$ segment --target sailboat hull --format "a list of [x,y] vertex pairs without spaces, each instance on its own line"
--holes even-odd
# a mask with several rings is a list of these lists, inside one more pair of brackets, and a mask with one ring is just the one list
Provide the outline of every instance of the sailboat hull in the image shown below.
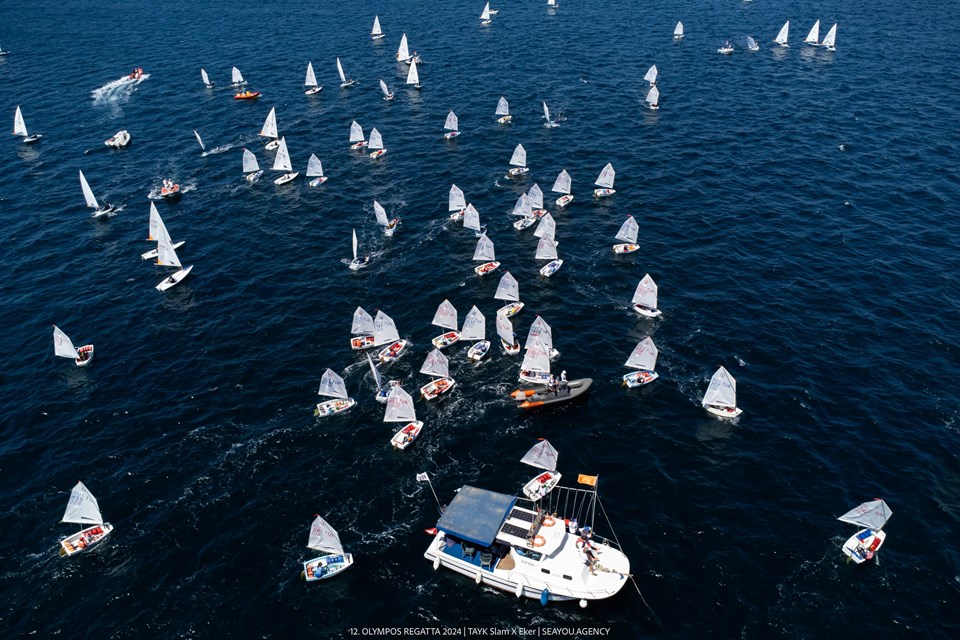
[[74,360],[77,367],[83,367],[87,366],[92,362],[94,354],[94,346],[91,344],[77,348],[78,358]]
[[716,417],[726,419],[731,419],[739,417],[742,413],[742,409],[735,407],[724,407],[713,405],[709,405],[704,407],[709,414]]
[[356,336],[351,339],[351,348],[354,350],[364,350],[375,346],[375,338],[371,335],[363,335],[361,336]]
[[322,90],[322,86],[316,86],[314,87],[304,91],[305,95],[314,95],[318,93]]
[[616,254],[627,254],[635,252],[639,250],[639,245],[635,244],[618,244],[613,246],[613,252]]
[[434,380],[420,388],[421,395],[426,400],[431,400],[452,390],[456,386],[456,382],[451,376]]
[[111,217],[116,215],[116,207],[113,205],[108,204],[108,205],[94,210],[91,214],[92,217],[98,219],[103,219]]
[[387,150],[385,149],[379,149],[369,154],[371,159],[378,159],[382,157],[386,154]]
[[475,267],[475,273],[479,276],[483,276],[494,271],[502,264],[498,261],[491,261]]
[[390,443],[394,448],[402,450],[408,447],[421,433],[423,426],[423,421],[415,421],[408,424],[394,435],[391,439]]
[[654,318],[658,317],[662,315],[662,311],[658,309],[651,309],[647,307],[634,303],[633,306],[634,310],[640,315],[649,318]]
[[562,266],[564,261],[562,259],[558,259],[552,261],[540,269],[541,276],[548,278],[555,274]]
[[557,207],[563,208],[570,204],[574,200],[574,195],[566,194],[557,199],[556,202]]
[[79,554],[90,550],[105,540],[114,529],[112,525],[108,523],[104,523],[99,525],[95,525],[82,530],[60,541],[60,553],[61,557],[67,557]]
[[514,228],[519,231],[525,230],[531,226],[536,223],[537,219],[535,216],[525,216],[513,223]]
[[484,357],[486,356],[489,351],[491,344],[489,340],[481,340],[470,347],[467,353],[468,359],[478,362]]
[[529,171],[529,167],[514,167],[508,170],[508,177],[517,178],[526,175]]
[[276,150],[279,146],[280,142],[279,139],[272,139],[264,145],[265,150],[269,151]]
[[886,534],[881,530],[875,532],[869,529],[864,529],[859,531],[852,536],[842,545],[842,552],[857,564],[861,564],[866,561],[872,559],[885,540]]
[[629,388],[634,388],[646,385],[656,380],[659,376],[656,372],[645,370],[640,370],[623,376],[623,384]]
[[443,349],[454,344],[460,340],[460,331],[453,330],[440,335],[432,339],[432,344],[438,349]]
[[595,198],[600,198],[609,197],[615,194],[616,192],[613,188],[602,188],[600,189],[596,189],[592,192]]
[[518,381],[534,385],[546,386],[553,375],[548,372],[536,372],[525,370],[521,370],[518,379]]
[[510,115],[505,115],[499,118],[498,118],[497,122],[502,125],[509,124],[512,120],[512,116]]
[[460,135],[460,131],[451,131],[444,134],[444,138],[449,140],[455,138]]
[[345,81],[340,84],[340,88],[348,88],[353,86],[357,83],[354,79],[349,81]]
[[256,182],[263,174],[263,170],[257,170],[244,176],[245,180],[251,183]]
[[556,487],[563,475],[554,471],[547,471],[531,479],[522,489],[523,494],[531,500],[536,501],[542,498],[548,494]]
[[326,579],[334,576],[349,568],[353,563],[353,554],[345,553],[340,555],[328,555],[312,559],[304,563],[303,577],[308,582]]
[[520,301],[516,301],[508,304],[498,309],[497,313],[506,317],[506,318],[510,318],[521,312],[525,305],[526,304]]
[[325,176],[320,176],[315,178],[308,183],[310,187],[317,187],[325,183],[329,179]]
[[378,360],[382,363],[386,363],[394,361],[400,357],[406,349],[409,343],[404,338],[389,345],[378,353]]
[[289,172],[282,175],[278,178],[274,180],[275,185],[282,185],[290,182],[299,176],[299,172]]
[[346,399],[334,399],[322,402],[317,404],[314,413],[314,417],[325,417],[345,412],[357,404],[353,398]]
[[519,343],[515,340],[512,345],[508,343],[501,338],[500,341],[505,353],[508,355],[514,356],[519,354],[521,349]]
[[185,269],[178,271],[162,281],[156,287],[157,290],[163,292],[174,286],[183,280],[192,271],[193,264]]
[[351,144],[350,148],[353,150],[361,150],[366,148],[369,142],[365,141],[358,141],[358,142]]
[[[141,255],[142,260],[148,260],[153,259],[158,257],[158,252],[157,248],[142,254]],[[173,244],[172,247],[174,250],[178,249],[184,245],[186,241],[180,241],[180,242]]]

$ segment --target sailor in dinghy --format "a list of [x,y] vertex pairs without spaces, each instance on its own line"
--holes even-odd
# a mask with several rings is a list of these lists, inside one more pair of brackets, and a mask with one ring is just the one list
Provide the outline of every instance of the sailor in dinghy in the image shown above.
[[307,548],[323,552],[324,555],[314,558],[303,563],[303,571],[300,576],[308,582],[330,578],[349,568],[353,563],[353,556],[349,553],[345,553],[337,533],[321,516],[316,515],[311,527]]
[[333,398],[317,404],[314,413],[314,417],[326,417],[347,411],[356,405],[356,401],[348,396],[343,378],[327,367],[322,377],[318,395]]
[[97,500],[81,481],[73,488],[61,522],[80,524],[83,529],[61,540],[59,553],[61,557],[68,557],[90,550],[107,538],[114,528],[110,523],[104,523]]
[[72,342],[66,334],[55,325],[53,325],[54,333],[55,355],[73,359],[77,367],[84,367],[89,365],[92,361],[94,353],[94,346],[90,344],[75,348]]
[[886,535],[882,528],[892,515],[892,511],[882,499],[876,499],[860,505],[837,519],[843,522],[850,523],[862,528],[852,535],[842,546],[843,553],[857,564],[873,559],[885,540]]

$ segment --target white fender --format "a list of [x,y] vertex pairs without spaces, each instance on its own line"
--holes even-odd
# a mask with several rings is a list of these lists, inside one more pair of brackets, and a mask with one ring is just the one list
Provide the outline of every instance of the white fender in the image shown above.
[[475,581],[479,586],[482,582],[482,570],[478,569],[475,576]]
[[433,562],[433,566],[434,570],[438,569],[440,565],[440,557],[438,552]]
[[516,588],[515,590],[515,594],[518,598],[522,597],[524,589],[524,588],[523,584],[519,583],[518,583]]

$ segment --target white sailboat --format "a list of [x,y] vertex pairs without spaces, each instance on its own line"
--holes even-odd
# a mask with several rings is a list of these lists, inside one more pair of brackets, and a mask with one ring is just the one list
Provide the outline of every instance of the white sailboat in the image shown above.
[[[118,149],[125,147],[131,142],[131,134],[125,129],[117,132],[111,137],[104,141],[105,146]],[[198,140],[200,139],[195,130],[194,132]]]
[[53,332],[55,351],[56,356],[64,357],[73,359],[77,367],[84,367],[90,364],[93,358],[94,352],[94,346],[91,344],[85,345],[77,349],[67,335],[55,325],[53,325]]
[[536,255],[536,259],[551,261],[540,269],[541,276],[546,277],[550,277],[556,273],[563,264],[563,260],[558,258],[556,241],[551,237],[544,235],[540,240],[537,247]]
[[401,39],[396,55],[397,62],[405,62],[411,59],[411,56],[409,52],[407,36],[403,32]]
[[736,381],[723,366],[720,366],[711,379],[707,390],[702,400],[702,406],[712,415],[722,418],[736,418],[742,414],[742,410],[736,406]]
[[820,20],[818,19],[813,26],[804,40],[804,44],[809,44],[814,46],[818,46],[819,34]]
[[365,255],[361,257],[358,257],[358,242],[355,229],[352,229],[352,259],[349,264],[349,268],[355,271],[368,266],[369,264],[369,255]]
[[393,386],[390,391],[384,417],[384,422],[403,422],[407,423],[392,437],[390,442],[393,447],[401,450],[407,448],[421,433],[423,426],[423,422],[417,420],[412,397],[399,386]]
[[648,318],[655,318],[661,315],[662,311],[657,308],[658,296],[658,288],[656,284],[649,274],[646,274],[640,281],[635,291],[632,301],[634,310],[639,314]]
[[201,74],[202,80],[206,88],[212,88],[215,86],[213,82],[210,81],[207,73],[205,69],[201,68]]
[[748,51],[755,52],[759,50],[759,46],[755,39],[752,38],[752,36],[747,36],[747,47]]
[[458,124],[458,118],[455,113],[451,110],[448,114],[445,121],[444,128],[448,132],[444,134],[444,138],[449,140],[460,135]]
[[91,549],[105,539],[115,529],[112,525],[104,522],[97,500],[82,482],[78,482],[72,490],[68,503],[61,521],[67,523],[75,523],[81,525],[81,530],[61,540],[60,545],[60,556],[71,556]]
[[362,127],[354,120],[351,125],[350,135],[351,149],[357,150],[361,150],[367,147],[367,142],[363,133]]
[[528,190],[527,195],[530,207],[530,215],[531,215],[539,219],[547,213],[544,208],[544,195],[538,183],[534,183]]
[[563,194],[556,201],[557,208],[563,208],[573,201],[574,197],[571,193],[571,178],[566,170],[562,170],[558,176],[551,190],[553,192]]
[[322,86],[318,85],[314,70],[312,66],[312,61],[308,61],[308,65],[305,78],[305,95],[313,95],[322,90]]
[[238,88],[247,84],[238,68],[234,66],[232,69],[232,86]]
[[556,224],[551,214],[547,213],[541,217],[537,228],[534,232],[534,237],[549,237],[556,242],[555,234],[556,230]]
[[558,460],[558,451],[544,438],[529,450],[520,461],[530,466],[544,470],[544,473],[539,474],[524,485],[523,492],[529,499],[535,501],[539,500],[551,492],[563,476],[556,471]]
[[383,94],[383,100],[388,101],[393,101],[395,98],[395,93],[389,90],[388,86],[383,79],[380,79],[379,82],[380,87]]
[[892,515],[892,511],[883,499],[876,499],[861,504],[838,518],[838,520],[855,525],[859,528],[842,546],[843,553],[856,563],[860,564],[873,558],[885,540],[886,535],[882,528]]
[[520,216],[518,220],[513,225],[516,230],[521,231],[533,225],[537,219],[533,214],[529,195],[525,193],[519,196],[511,215]]
[[314,413],[315,417],[325,417],[344,412],[355,406],[356,401],[348,396],[343,378],[327,367],[321,379],[318,395],[333,398],[317,404]]
[[551,378],[550,367],[549,349],[539,337],[535,337],[532,343],[527,346],[525,355],[521,365],[519,377],[519,381],[534,385],[547,385]]
[[309,186],[316,187],[326,182],[328,178],[324,174],[322,164],[315,154],[311,154],[308,162],[308,166],[305,174],[307,178],[314,178],[309,181]]
[[626,244],[617,244],[613,245],[613,252],[616,254],[626,254],[636,252],[641,247],[636,243],[639,230],[638,224],[631,214],[627,218],[620,228],[615,238],[622,241]]
[[252,183],[259,179],[263,173],[254,154],[246,148],[243,149],[242,171],[246,180]]
[[520,353],[521,348],[513,330],[512,323],[506,315],[498,313],[496,316],[496,325],[497,333],[500,338],[503,349],[509,355],[516,355]]
[[394,321],[382,311],[378,311],[374,321],[374,346],[382,346],[386,345],[378,354],[378,360],[382,363],[392,362],[398,358],[405,350],[409,343],[406,339],[400,339]]
[[493,298],[509,302],[498,310],[497,314],[502,315],[508,318],[512,317],[521,311],[525,304],[519,300],[519,289],[517,280],[507,271],[502,276],[495,294]]
[[442,394],[446,393],[453,389],[456,385],[455,379],[449,376],[449,361],[436,347],[427,356],[420,370],[422,374],[433,376],[433,380],[420,388],[421,395],[426,400],[431,400]]
[[684,36],[684,24],[679,20],[675,27],[673,35],[674,40],[681,40]]
[[285,138],[281,138],[277,149],[277,153],[274,164],[272,168],[275,171],[282,171],[286,172],[273,181],[277,185],[282,185],[290,182],[298,176],[299,172],[293,171],[286,143]]
[[307,548],[322,552],[324,555],[309,560],[303,563],[303,571],[301,575],[308,582],[331,578],[353,565],[353,556],[349,553],[345,553],[337,533],[321,516],[317,515],[311,526]]
[[623,383],[630,389],[648,384],[659,378],[658,374],[654,371],[658,355],[658,350],[649,336],[638,343],[626,362],[625,366],[636,369],[636,371],[623,376]]
[[616,193],[613,188],[615,177],[615,170],[609,162],[602,170],[594,184],[601,188],[593,190],[593,194],[595,198],[609,197]]
[[[160,237],[165,236],[169,237],[169,234],[162,219],[153,202],[151,200],[150,207],[148,241],[158,242]],[[142,260],[150,260],[158,257],[159,248],[159,244],[157,248],[146,252],[141,255]],[[185,244],[185,240],[172,244],[173,249],[178,249]]]
[[354,313],[351,328],[351,348],[354,350],[364,350],[369,348],[375,346],[374,329],[374,322],[372,318],[363,308],[358,306]]
[[380,40],[384,38],[384,34],[381,28],[379,17],[375,15],[375,17],[371,32],[371,40]]
[[155,264],[159,266],[174,267],[178,270],[162,280],[155,288],[159,291],[163,292],[174,286],[180,282],[192,271],[193,265],[183,268],[170,237],[164,225],[158,226],[157,249],[157,260]]
[[450,212],[449,219],[453,221],[458,221],[463,219],[466,207],[465,198],[463,191],[453,183],[448,194],[448,211]]
[[560,355],[559,351],[554,348],[552,336],[552,329],[541,316],[538,316],[531,325],[524,347],[526,350],[533,346],[535,339],[540,339],[544,345],[551,361],[557,359]]
[[659,98],[660,94],[657,86],[652,86],[649,90],[645,99],[645,103],[646,102],[649,109],[655,111],[659,109]]
[[835,43],[837,28],[838,24],[834,23],[823,40],[819,45],[823,47],[828,51],[835,51]]
[[658,75],[658,69],[656,65],[654,65],[649,68],[644,77],[644,81],[648,82],[652,86],[656,84]]
[[492,21],[490,17],[490,5],[488,1],[484,7],[480,15],[480,22],[481,26],[485,26],[491,24]]
[[197,130],[194,130],[195,137],[198,142],[199,146],[201,146],[201,150],[205,153],[205,145],[200,135]]
[[374,200],[373,206],[377,223],[383,227],[384,233],[387,237],[392,237],[397,229],[400,222],[399,218],[388,219],[385,209],[383,207],[378,201]]
[[496,110],[495,115],[500,116],[497,121],[499,124],[504,125],[512,121],[512,116],[510,115],[508,102],[504,97],[500,97]]
[[528,173],[529,169],[526,165],[526,152],[522,144],[518,144],[513,153],[509,164],[513,166],[508,171],[507,177],[512,178],[517,178]]
[[2,46],[0,46],[0,57],[3,57],[9,55],[10,51],[8,50],[4,51],[2,48]]
[[474,231],[476,238],[486,233],[486,226],[482,226],[480,223],[479,213],[472,204],[468,204],[464,211],[463,222],[463,227]]
[[485,317],[474,304],[465,318],[461,331],[461,340],[473,340],[477,341],[469,348],[467,355],[468,359],[475,361],[480,361],[489,351],[491,345],[490,341],[485,339]]
[[42,134],[35,133],[31,135],[28,133],[22,114],[20,106],[18,105],[15,112],[13,135],[22,136],[24,144],[31,144],[42,138]]
[[386,404],[391,390],[395,386],[400,386],[400,380],[391,380],[388,385],[384,385],[382,377],[377,367],[374,363],[369,353],[365,354],[370,368],[376,384],[376,390],[375,397],[376,401],[382,404]]
[[369,154],[372,159],[378,159],[385,155],[387,151],[384,147],[381,134],[376,128],[373,128],[370,133],[369,140],[367,146],[368,150],[374,150]]
[[406,84],[412,84],[416,90],[420,90],[422,87],[419,77],[416,58],[411,61],[411,62],[406,81]]
[[790,23],[788,19],[785,23],[780,30],[774,41],[777,44],[785,48],[789,47],[788,41],[789,35],[789,27]]
[[475,268],[475,273],[479,276],[483,276],[496,270],[501,264],[495,257],[495,249],[494,244],[485,233],[479,237],[472,260],[484,262]]
[[438,349],[443,349],[459,341],[460,339],[460,332],[458,329],[458,315],[454,306],[446,299],[439,305],[431,324],[450,330],[432,339],[432,344]]
[[261,130],[258,134],[258,137],[267,139],[265,146],[265,150],[275,150],[279,145],[279,137],[276,116],[276,110],[273,106],[265,119]]
[[112,216],[116,214],[116,210],[115,206],[105,201],[102,206],[98,203],[81,170],[79,173],[80,182],[87,207],[94,209],[91,217],[98,218],[103,218]]
[[348,81],[346,77],[339,57],[337,57],[336,62],[339,76],[341,80],[340,88],[346,88],[354,86],[356,84],[356,80],[352,79],[352,78]]
[[544,114],[545,121],[544,128],[555,128],[559,126],[559,124],[556,120],[552,120],[551,118],[549,109],[545,101],[542,103]]

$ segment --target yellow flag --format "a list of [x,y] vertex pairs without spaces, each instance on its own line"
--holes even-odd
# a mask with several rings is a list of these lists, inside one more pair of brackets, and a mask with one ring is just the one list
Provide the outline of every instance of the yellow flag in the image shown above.
[[597,482],[598,476],[592,476],[581,474],[579,474],[578,479],[579,483],[591,486],[595,486]]

